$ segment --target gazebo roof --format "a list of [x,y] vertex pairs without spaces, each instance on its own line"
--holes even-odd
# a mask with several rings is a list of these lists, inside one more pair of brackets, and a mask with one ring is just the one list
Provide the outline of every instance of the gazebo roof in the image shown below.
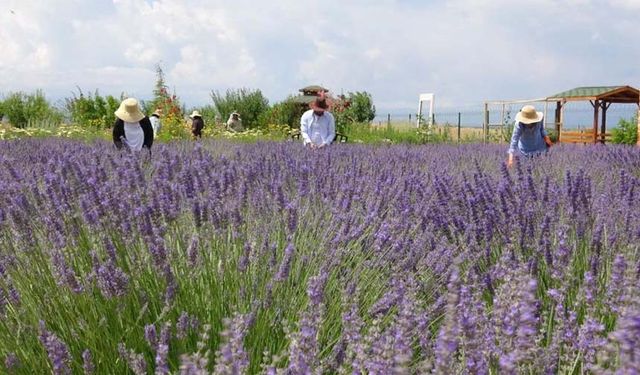
[[639,103],[640,96],[640,92],[638,89],[628,86],[600,86],[596,87],[580,87],[576,88],[556,94],[547,98],[549,100],[584,101],[593,100],[591,101],[599,100],[611,103]]
[[294,97],[293,96],[292,100],[297,103],[304,104],[309,104],[314,101],[317,97],[317,95],[299,95]]
[[313,85],[302,88],[298,91],[303,92],[312,92],[329,91],[329,90],[321,86],[317,85]]

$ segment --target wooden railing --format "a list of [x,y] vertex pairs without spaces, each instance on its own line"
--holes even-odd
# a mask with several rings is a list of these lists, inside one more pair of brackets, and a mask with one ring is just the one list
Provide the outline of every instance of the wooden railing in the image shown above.
[[563,131],[560,133],[559,142],[562,143],[577,143],[590,144],[602,142],[605,143],[611,141],[611,133],[598,133],[597,138],[598,139],[594,139],[594,135],[593,130],[583,130],[579,131]]

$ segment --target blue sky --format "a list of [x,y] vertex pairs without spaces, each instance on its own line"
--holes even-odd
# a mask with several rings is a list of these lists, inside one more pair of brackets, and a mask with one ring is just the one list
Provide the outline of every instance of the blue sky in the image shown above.
[[578,86],[627,84],[640,87],[640,56],[638,19],[640,0],[485,0],[418,1],[414,0],[326,0],[322,1],[278,0],[267,1],[231,0],[0,0],[0,93],[41,88],[53,99],[65,98],[78,86],[86,91],[99,89],[101,93],[118,95],[122,92],[141,98],[149,98],[154,82],[154,65],[161,61],[170,85],[189,107],[209,104],[209,91],[240,87],[259,88],[273,103],[309,84],[322,84],[334,91],[369,91],[380,112],[401,112],[416,107],[419,92],[436,93],[436,108],[461,108],[480,105],[486,99],[519,99],[541,97]]

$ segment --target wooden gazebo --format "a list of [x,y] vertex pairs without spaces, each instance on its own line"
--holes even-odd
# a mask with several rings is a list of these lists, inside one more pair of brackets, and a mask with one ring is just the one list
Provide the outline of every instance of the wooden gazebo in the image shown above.
[[300,94],[292,99],[306,108],[307,108],[309,104],[315,100],[321,92],[327,93],[330,91],[322,86],[316,85],[312,85],[299,89]]
[[[604,143],[608,134],[606,131],[606,114],[609,107],[612,103],[620,103],[640,105],[640,90],[629,86],[603,86],[601,87],[580,87],[576,88],[556,94],[547,98],[548,102],[556,101],[555,120],[556,129],[558,136],[558,140],[562,143],[562,127],[564,116],[564,107],[567,102],[584,101],[589,101],[594,109],[593,122],[593,126],[592,130],[580,136],[584,141],[591,140],[595,143],[599,142]],[[575,140],[576,135],[565,132],[567,138],[571,137]],[[639,135],[640,133],[640,119],[639,121]]]

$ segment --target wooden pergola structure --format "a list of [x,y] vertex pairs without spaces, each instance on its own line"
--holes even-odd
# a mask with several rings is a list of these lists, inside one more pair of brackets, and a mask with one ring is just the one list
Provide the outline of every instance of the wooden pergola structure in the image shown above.
[[[603,86],[599,87],[580,87],[565,91],[549,97],[546,100],[550,102],[556,101],[555,118],[555,123],[559,141],[561,141],[562,127],[564,116],[564,107],[566,103],[578,101],[589,101],[594,109],[592,137],[594,143],[604,143],[607,135],[606,128],[606,113],[611,104],[615,103],[634,104],[640,107],[640,90],[629,86]],[[640,135],[640,117],[638,123],[638,134]],[[640,137],[638,143],[640,146]]]

